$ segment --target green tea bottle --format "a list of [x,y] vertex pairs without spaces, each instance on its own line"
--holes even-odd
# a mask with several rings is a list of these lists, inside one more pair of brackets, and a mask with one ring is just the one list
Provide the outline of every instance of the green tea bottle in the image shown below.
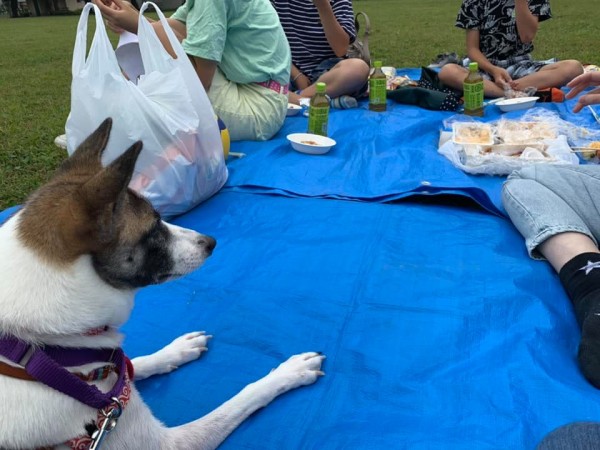
[[369,109],[372,111],[376,111],[380,112],[385,111],[387,106],[386,99],[387,92],[386,87],[387,78],[385,74],[381,69],[382,65],[382,61],[374,61],[374,70],[369,79]]
[[484,114],[483,108],[484,94],[484,83],[483,78],[478,71],[478,62],[471,62],[469,65],[469,72],[463,83],[464,101],[464,114],[472,116],[483,116]]
[[326,84],[322,82],[316,83],[316,94],[310,99],[308,126],[308,133],[327,136],[328,116],[330,107],[329,100],[325,93],[326,91]]

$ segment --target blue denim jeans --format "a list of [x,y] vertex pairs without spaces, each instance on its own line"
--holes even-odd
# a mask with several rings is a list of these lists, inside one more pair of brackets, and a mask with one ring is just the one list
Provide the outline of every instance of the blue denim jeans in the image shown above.
[[597,450],[600,446],[600,422],[575,422],[563,426],[553,431],[546,436],[538,446],[536,450]]
[[597,245],[600,237],[600,166],[591,165],[581,166],[559,166],[538,164],[530,166],[515,172],[509,176],[503,187],[502,196],[504,206],[514,224],[523,236],[530,256],[535,259],[544,259],[536,248],[547,239],[557,234],[565,232],[576,232],[584,234],[591,238]]

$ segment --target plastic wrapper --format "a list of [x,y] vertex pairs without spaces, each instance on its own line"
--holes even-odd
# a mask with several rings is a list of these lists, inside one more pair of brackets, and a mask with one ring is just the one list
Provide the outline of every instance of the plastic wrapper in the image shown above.
[[588,136],[595,133],[564,121],[557,115],[547,110],[534,108],[517,120],[502,118],[494,122],[484,123],[462,115],[454,116],[445,121],[445,128],[452,131],[442,131],[439,147],[439,152],[451,161],[455,166],[469,174],[506,175],[529,164],[563,164],[578,165],[581,159],[571,149],[572,143],[583,136]]

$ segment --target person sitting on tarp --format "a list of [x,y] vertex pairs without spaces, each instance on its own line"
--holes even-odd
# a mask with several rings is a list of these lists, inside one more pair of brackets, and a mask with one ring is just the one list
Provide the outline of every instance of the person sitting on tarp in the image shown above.
[[303,96],[309,98],[315,94],[317,81],[326,83],[326,94],[333,99],[332,106],[342,108],[350,108],[358,106],[355,97],[365,92],[370,68],[366,62],[358,58],[345,58],[349,47],[356,37],[355,20],[351,0],[270,0],[279,16],[291,48],[292,55],[291,80],[292,90],[298,93],[290,92],[290,101],[297,104]]
[[[561,281],[574,306],[574,311],[581,330],[581,339],[578,351],[578,360],[582,373],[591,384],[600,389],[600,252],[599,248],[600,234],[600,169],[597,165],[569,166],[539,164],[527,167],[511,174],[503,187],[502,196],[504,205],[513,223],[525,238],[525,243],[530,256],[536,259],[546,259],[558,273]],[[600,85],[600,72],[590,72],[575,78],[567,86],[572,88],[565,97],[572,98],[591,85]],[[585,104],[600,103],[600,90],[596,89],[580,97],[573,111],[578,113]]]
[[[183,48],[189,56],[206,91],[216,114],[227,124],[231,140],[267,140],[279,131],[286,117],[288,86],[290,76],[291,54],[278,17],[268,0],[243,1],[229,0],[187,0],[167,21],[182,44]],[[138,12],[131,4],[123,0],[94,0],[112,31],[126,30],[133,33],[137,32]],[[173,52],[160,22],[154,22],[153,26],[166,49]]]
[[[505,95],[505,89],[510,87],[514,91],[523,91],[529,87],[540,89],[561,87],[583,72],[582,64],[575,60],[553,61],[537,61],[532,59],[533,43],[540,22],[552,18],[549,0],[516,0],[512,1],[498,0],[489,1],[471,0],[464,0],[457,16],[456,26],[466,30],[467,62],[477,62],[484,79],[484,92],[487,97],[501,97]],[[452,63],[442,66],[438,77],[446,85],[462,91],[464,79],[469,71],[461,65]]]

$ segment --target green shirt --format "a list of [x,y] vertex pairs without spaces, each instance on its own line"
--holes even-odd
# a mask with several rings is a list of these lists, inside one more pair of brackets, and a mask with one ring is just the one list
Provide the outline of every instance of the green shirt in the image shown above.
[[233,82],[243,84],[273,80],[286,85],[290,78],[291,55],[288,43],[277,14],[269,0],[187,0],[185,4],[178,8],[172,17],[186,24],[187,36],[183,41],[182,45],[187,54],[216,62],[226,78]]

